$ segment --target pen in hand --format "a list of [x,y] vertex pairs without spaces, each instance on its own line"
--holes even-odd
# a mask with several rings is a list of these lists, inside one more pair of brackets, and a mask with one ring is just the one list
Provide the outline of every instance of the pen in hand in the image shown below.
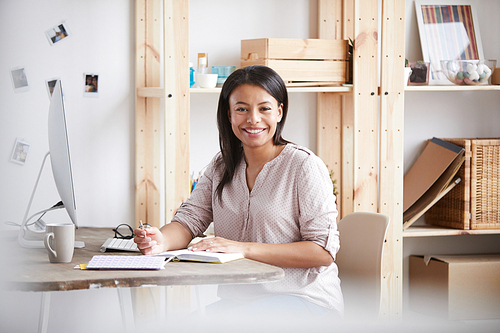
[[[139,222],[140,226],[138,227],[142,230],[147,229],[145,228],[150,228],[151,226],[152,225],[148,224],[149,223],[144,224],[141,219]],[[143,235],[139,237],[143,237],[147,242],[148,240],[147,234],[145,231],[144,235]]]
[[149,223],[145,223],[145,225],[142,221],[142,220],[139,221],[140,225],[139,228],[142,229],[150,228],[152,227]]

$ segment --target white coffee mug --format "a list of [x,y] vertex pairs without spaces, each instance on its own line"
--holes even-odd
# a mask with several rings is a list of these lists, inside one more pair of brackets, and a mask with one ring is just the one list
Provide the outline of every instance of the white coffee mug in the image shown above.
[[72,261],[74,251],[75,235],[75,229],[74,224],[48,224],[46,227],[46,233],[44,237],[44,245],[48,252],[48,256],[51,263],[68,263]]

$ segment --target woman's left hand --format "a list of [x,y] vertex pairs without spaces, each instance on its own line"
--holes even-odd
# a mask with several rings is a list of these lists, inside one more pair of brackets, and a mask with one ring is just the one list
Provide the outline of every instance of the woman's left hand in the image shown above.
[[291,243],[279,244],[271,244],[251,242],[239,242],[230,240],[220,237],[215,237],[211,238],[206,238],[187,248],[192,251],[222,252],[231,253],[242,253],[245,258],[281,267],[300,268],[310,268],[322,266],[328,266],[334,261],[332,255],[322,247],[311,241],[300,241]]
[[241,253],[245,256],[245,243],[230,240],[220,237],[210,237],[212,238],[207,238],[200,241],[194,244],[187,249],[194,251],[219,252],[232,253]]

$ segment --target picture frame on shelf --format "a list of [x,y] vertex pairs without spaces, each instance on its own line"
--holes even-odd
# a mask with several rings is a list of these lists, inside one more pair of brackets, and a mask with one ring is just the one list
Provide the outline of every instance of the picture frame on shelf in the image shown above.
[[461,60],[484,59],[483,51],[479,28],[479,22],[477,17],[474,3],[469,0],[415,0],[415,6],[423,58],[425,62],[430,62],[431,71],[429,77],[429,85],[436,85],[442,84],[449,85],[450,83],[443,73],[441,67],[440,60]]

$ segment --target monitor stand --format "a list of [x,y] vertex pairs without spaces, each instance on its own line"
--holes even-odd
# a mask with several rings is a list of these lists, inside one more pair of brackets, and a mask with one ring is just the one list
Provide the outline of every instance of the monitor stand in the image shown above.
[[[47,152],[44,157],[37,179],[28,204],[18,236],[18,241],[20,245],[26,248],[45,248],[43,240],[31,240],[25,238],[26,234],[29,230],[26,226],[26,224],[29,219],[27,218],[40,178],[41,174],[47,158],[51,152]],[[75,241],[74,248],[84,248],[86,244],[82,241]],[[64,208],[64,204],[59,206],[55,206],[46,210],[47,211]]]

